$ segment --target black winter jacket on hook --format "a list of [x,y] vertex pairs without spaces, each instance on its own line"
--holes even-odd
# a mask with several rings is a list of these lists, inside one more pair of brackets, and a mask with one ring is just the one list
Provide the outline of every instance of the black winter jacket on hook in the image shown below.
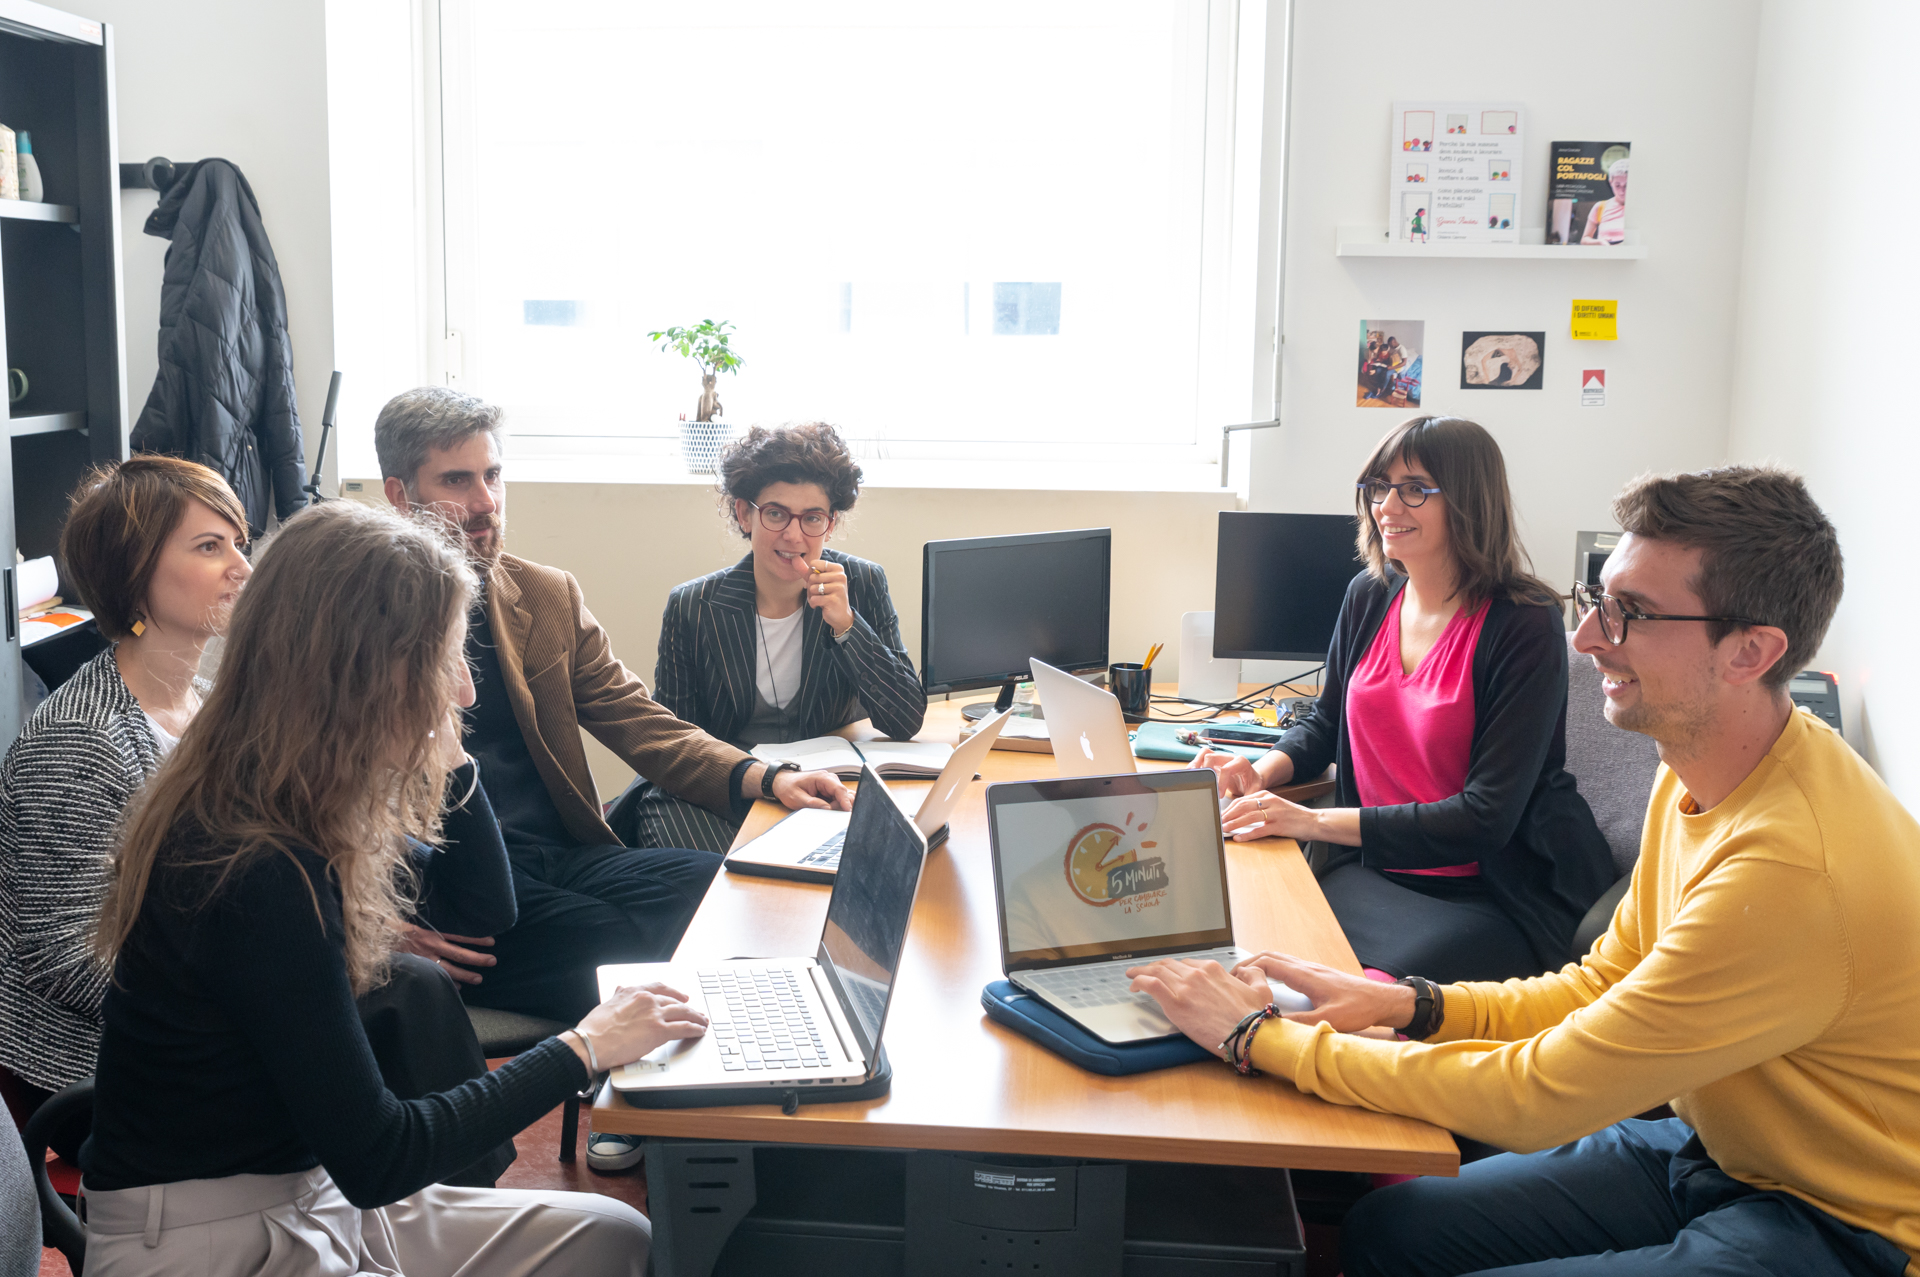
[[247,514],[250,538],[264,532],[270,510],[284,520],[306,503],[304,456],[295,392],[285,296],[274,253],[265,233],[258,204],[244,176],[228,161],[213,159],[197,162],[170,186],[144,226],[145,233],[169,239],[161,304],[158,376],[130,438],[134,450],[173,454],[210,466],[230,483]]

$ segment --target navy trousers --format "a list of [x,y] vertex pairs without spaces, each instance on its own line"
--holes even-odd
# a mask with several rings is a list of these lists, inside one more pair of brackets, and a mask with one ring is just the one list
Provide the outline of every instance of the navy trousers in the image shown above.
[[1909,1262],[1903,1250],[1877,1234],[1855,1229],[1787,1193],[1758,1191],[1721,1171],[1683,1120],[1628,1120],[1560,1148],[1532,1154],[1504,1154],[1463,1166],[1459,1179],[1422,1178],[1370,1193],[1350,1211],[1341,1228],[1345,1277],[1433,1277],[1495,1273],[1513,1277],[1624,1277],[1641,1274],[1768,1275],[1772,1277],[1900,1277]]
[[510,847],[508,853],[518,908],[516,925],[494,939],[495,967],[482,969],[482,983],[462,987],[466,1003],[575,1023],[600,1001],[594,968],[602,964],[663,961],[671,956],[723,858],[704,850],[577,847]]

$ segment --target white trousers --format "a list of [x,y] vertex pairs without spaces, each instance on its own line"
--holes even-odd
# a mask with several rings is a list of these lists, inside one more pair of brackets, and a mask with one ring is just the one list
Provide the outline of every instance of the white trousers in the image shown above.
[[646,1217],[623,1202],[593,1193],[430,1186],[385,1208],[361,1210],[350,1204],[322,1167],[298,1174],[237,1176],[106,1192],[86,1191],[88,1277],[445,1277],[515,1277],[540,1271],[577,1277],[604,1274],[643,1277],[652,1233]]

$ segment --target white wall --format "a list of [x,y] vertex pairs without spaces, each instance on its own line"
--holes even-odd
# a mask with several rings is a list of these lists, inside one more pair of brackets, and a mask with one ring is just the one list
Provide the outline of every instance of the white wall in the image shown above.
[[1920,275],[1905,232],[1920,201],[1920,174],[1904,158],[1910,150],[1910,51],[1920,39],[1920,9],[1905,0],[1830,0],[1822,5],[1767,0],[1760,31],[1743,281],[1733,374],[1732,456],[1745,460],[1774,458],[1800,469],[1840,530],[1848,589],[1818,664],[1840,675],[1846,733],[1909,807],[1920,807],[1920,700],[1914,671],[1913,638],[1920,605],[1910,547],[1912,514],[1898,487],[1920,471],[1920,443],[1909,381],[1915,362],[1909,351]]
[[[1421,410],[1458,413],[1480,420],[1501,442],[1535,568],[1556,586],[1571,579],[1575,531],[1612,528],[1608,499],[1639,471],[1712,465],[1725,455],[1739,249],[1758,8],[1754,0],[1619,0],[1598,17],[1592,6],[1461,6],[1391,0],[1359,8],[1341,0],[1299,0],[1295,19],[1290,141],[1281,428],[1254,434],[1252,508],[1317,512],[1351,511],[1353,478],[1369,449],[1403,413],[1353,406],[1359,322],[1364,319],[1424,319],[1426,389]],[[1384,221],[1391,103],[1414,100],[1514,99],[1526,106],[1522,226],[1544,224],[1547,146],[1551,140],[1627,140],[1634,146],[1630,226],[1644,232],[1650,255],[1637,263],[1335,257],[1336,227]],[[1544,388],[1536,392],[1461,391],[1458,374],[1461,331],[1509,328],[1547,332]],[[1620,341],[1573,343],[1568,334],[1570,301],[1576,298],[1618,298]],[[1602,410],[1578,407],[1577,373],[1586,362],[1609,369],[1609,405]]]
[[[287,299],[298,399],[311,462],[333,359],[324,7],[319,0],[72,0],[76,11],[114,26],[120,159],[130,163],[161,155],[178,162],[215,157],[232,160],[252,185],[281,271]],[[157,373],[158,322],[166,240],[142,233],[159,196],[150,191],[124,191],[122,201],[129,424],[137,420]]]

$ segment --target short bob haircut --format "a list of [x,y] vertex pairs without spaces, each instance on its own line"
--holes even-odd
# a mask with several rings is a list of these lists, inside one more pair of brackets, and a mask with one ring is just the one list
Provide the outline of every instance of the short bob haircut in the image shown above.
[[851,509],[857,501],[863,473],[838,431],[823,421],[774,427],[753,426],[723,449],[718,469],[718,490],[722,514],[745,537],[751,538],[750,527],[741,525],[735,517],[734,500],[741,499],[756,502],[764,488],[774,483],[816,484],[826,493],[831,514],[836,517]]
[[[1816,657],[1844,591],[1844,563],[1837,532],[1798,474],[1770,466],[1730,466],[1688,473],[1644,475],[1630,483],[1613,502],[1614,517],[1623,531],[1639,538],[1669,542],[1702,551],[1697,575],[1689,584],[1707,614],[1746,617],[1783,630],[1790,646],[1761,681],[1777,693]],[[1716,646],[1743,624],[1719,621],[1707,623],[1707,641]]]
[[[1520,543],[1503,457],[1496,440],[1477,422],[1454,416],[1428,415],[1411,418],[1388,433],[1369,457],[1358,477],[1360,484],[1373,479],[1387,480],[1395,462],[1423,471],[1441,491],[1447,515],[1448,542],[1456,561],[1458,598],[1471,607],[1500,596],[1518,604],[1554,604],[1560,596],[1532,573],[1532,563]],[[1404,574],[1404,566],[1388,558],[1365,491],[1356,490],[1359,554],[1377,580],[1386,581],[1390,570]]]
[[142,618],[147,592],[166,541],[178,527],[190,502],[197,501],[232,524],[244,543],[249,523],[237,497],[223,477],[204,465],[171,456],[144,454],[94,468],[74,491],[60,544],[60,559],[67,578],[93,613],[101,633],[113,641],[131,636],[133,624]]

